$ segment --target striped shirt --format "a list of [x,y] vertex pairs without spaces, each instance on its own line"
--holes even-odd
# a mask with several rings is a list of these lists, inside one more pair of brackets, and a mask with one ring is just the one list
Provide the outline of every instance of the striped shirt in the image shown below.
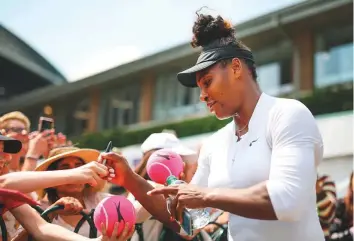
[[317,206],[320,223],[322,228],[325,235],[325,237],[329,237],[329,229],[335,217],[336,203],[336,189],[334,181],[332,181],[330,177],[326,175],[322,175],[324,176],[319,177],[317,181],[318,182],[319,190],[317,190]]

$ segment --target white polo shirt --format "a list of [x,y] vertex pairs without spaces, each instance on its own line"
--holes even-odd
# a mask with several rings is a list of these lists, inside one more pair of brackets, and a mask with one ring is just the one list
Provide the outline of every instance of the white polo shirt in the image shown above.
[[191,183],[202,186],[216,188],[231,188],[240,189],[247,188],[262,182],[266,182],[269,195],[278,220],[274,221],[268,221],[246,218],[236,215],[230,215],[228,241],[324,241],[324,236],[319,221],[316,209],[316,196],[315,187],[317,174],[316,167],[322,161],[323,148],[322,139],[313,116],[306,106],[296,100],[271,97],[263,93],[258,102],[249,123],[249,130],[238,143],[237,141],[234,122],[230,123],[207,139],[201,149],[197,171]]

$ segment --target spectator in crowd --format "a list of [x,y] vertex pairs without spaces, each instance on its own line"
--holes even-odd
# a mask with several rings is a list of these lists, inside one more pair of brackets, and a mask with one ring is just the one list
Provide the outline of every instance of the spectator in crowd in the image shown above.
[[28,118],[22,113],[18,111],[14,111],[6,114],[0,117],[0,134],[8,136],[18,140],[22,142],[22,148],[20,152],[12,155],[12,160],[8,167],[10,172],[15,171],[21,171],[20,163],[20,159],[25,156],[28,150],[29,139],[30,127],[30,122]]
[[[73,231],[81,217],[78,213],[84,209],[87,210],[93,210],[101,200],[111,195],[107,193],[99,192],[103,189],[106,182],[102,180],[94,187],[78,183],[74,183],[52,187],[37,191],[39,198],[42,198],[41,205],[43,209],[56,205],[64,205],[65,209],[57,211],[54,215],[51,216],[52,222]],[[92,149],[81,149],[73,147],[63,147],[52,150],[48,159],[41,163],[36,169],[36,171],[46,171],[65,170],[80,167],[87,163],[97,160],[100,153],[96,150]],[[136,210],[137,218],[141,218],[141,213],[146,213],[140,204],[132,199]],[[87,237],[89,236],[89,227],[87,223],[84,223],[79,233]],[[110,172],[108,179],[114,177],[114,173]]]
[[336,202],[336,187],[334,181],[327,175],[321,175],[323,176],[318,176],[316,184],[317,206],[318,213],[320,221],[321,226],[325,236],[326,240],[328,240],[330,235],[329,230],[330,226],[333,221],[335,216]]
[[[12,213],[25,229],[29,233],[38,241],[50,240],[55,241],[84,241],[88,240],[105,241],[126,241],[130,238],[134,231],[134,227],[130,229],[127,223],[121,235],[117,236],[118,227],[118,223],[115,224],[111,237],[106,236],[106,228],[104,223],[101,224],[101,227],[103,235],[99,238],[89,239],[72,232],[62,227],[49,223],[42,219],[38,213],[30,205],[37,205],[36,202],[19,192],[6,189],[0,189],[0,199],[1,209],[7,209]],[[27,233],[22,232],[10,239],[13,241],[27,241],[28,239]],[[0,215],[2,214],[2,210],[0,210]]]
[[[44,210],[51,206],[60,205],[64,205],[66,209],[57,211],[54,216],[50,217],[53,219],[52,223],[57,224],[73,231],[75,227],[81,218],[79,212],[84,209],[90,210],[95,208],[100,201],[109,194],[99,192],[104,186],[106,182],[102,180],[94,187],[88,185],[76,183],[52,187],[37,191],[37,195],[41,201],[41,206]],[[74,147],[63,147],[52,150],[49,155],[49,158],[42,162],[34,171],[46,171],[65,170],[80,167],[90,162],[97,160],[100,153],[96,150],[92,149],[81,149]],[[80,230],[80,234],[89,237],[89,227],[86,222]]]
[[31,171],[35,169],[37,165],[39,159],[42,157],[46,158],[48,155],[51,149],[58,147],[67,145],[71,143],[71,142],[67,140],[65,135],[61,133],[55,134],[53,130],[46,130],[42,132],[34,131],[35,132],[30,132],[31,123],[27,117],[23,113],[18,111],[14,111],[6,114],[0,117],[0,130],[1,134],[6,135],[21,141],[23,146],[20,152],[14,155],[13,156],[12,161],[9,166],[9,172],[18,171]]
[[181,156],[185,164],[184,180],[188,182],[192,177],[197,164],[197,153],[194,151],[182,145],[181,141],[173,134],[165,132],[160,133],[154,133],[149,136],[143,143],[141,147],[143,153],[143,157],[141,162],[137,166],[135,170],[140,175],[148,180],[149,178],[146,172],[146,163],[151,154],[155,151],[164,148],[168,148],[175,152]]
[[[79,241],[92,240],[76,234],[58,226],[48,223],[41,218],[38,213],[25,202],[26,198],[25,196],[13,200],[13,195],[6,195],[4,196],[0,195],[0,203],[8,210],[12,213],[25,229],[39,241],[49,240],[56,241]],[[16,154],[21,150],[22,146],[21,142],[15,139],[14,139],[0,135],[0,168],[3,168],[8,161],[12,158],[11,154]],[[102,226],[102,230],[104,235],[94,240],[101,241],[125,241],[130,238],[135,229],[129,230],[127,226],[120,237],[114,235],[110,238],[106,236],[104,223]],[[28,240],[23,237],[18,236],[12,240]],[[37,205],[32,199],[27,198],[30,204]],[[21,179],[25,182],[18,184],[23,185],[27,185],[28,180]],[[117,224],[115,227],[115,234],[117,233]],[[0,215],[4,215],[3,211],[1,211]],[[15,193],[12,190],[10,194]],[[42,179],[40,180],[44,183]],[[1,189],[2,191],[6,189]],[[1,192],[2,195],[4,192]]]
[[[181,156],[185,164],[184,172],[181,178],[185,180],[186,178],[190,180],[193,175],[193,170],[192,168],[196,162],[196,152],[182,145],[182,144],[175,134],[171,134],[170,132],[163,132],[161,133],[153,133],[145,140],[141,146],[141,149],[143,153],[143,156],[140,162],[137,166],[135,170],[136,173],[145,179],[148,180],[150,184],[156,187],[160,185],[151,181],[147,173],[146,165],[148,160],[152,153],[160,149],[166,148],[170,149]],[[145,213],[145,218],[151,217],[150,219],[137,226],[137,230],[133,236],[131,241],[139,241],[141,236],[146,241],[155,241],[162,240],[167,241],[184,240],[183,238],[176,234],[157,220],[152,217],[148,212]],[[204,241],[210,240],[209,236],[204,232],[202,232],[201,235]],[[192,172],[187,170],[192,169]],[[129,196],[132,197],[131,193]]]
[[350,176],[349,185],[345,197],[338,200],[337,202],[335,218],[333,223],[330,229],[331,237],[331,241],[353,241],[353,194],[354,190],[353,181],[353,171]]
[[[18,111],[14,111],[3,115],[0,119],[0,126],[1,134],[14,138],[22,142],[22,148],[20,152],[12,156],[12,160],[9,166],[9,172],[19,171],[24,170],[34,170],[36,165],[37,161],[41,155],[48,153],[49,149],[48,146],[49,146],[48,142],[44,137],[46,136],[51,137],[50,132],[42,133],[43,134],[35,133],[30,133],[30,122],[28,118],[22,113]],[[21,166],[21,160],[23,160],[22,167]]]
[[[37,164],[38,159],[42,156],[46,156],[54,145],[54,130],[47,130],[40,133],[36,132],[30,133],[30,121],[24,114],[18,111],[14,111],[6,114],[0,117],[0,134],[2,134],[15,139],[21,142],[22,146],[21,150],[19,152],[12,155],[11,161],[8,161],[6,166],[1,169],[1,175],[11,172],[34,170]],[[7,212],[3,215],[9,230],[12,235],[18,225],[15,219],[11,213]],[[34,200],[38,199],[36,193],[32,192],[28,194]],[[57,138],[58,142],[63,138]],[[22,159],[24,163],[20,163]]]
[[[7,167],[11,161],[12,158],[12,154],[16,154],[20,152],[22,148],[22,145],[20,141],[9,137],[6,137],[2,135],[0,135],[0,174],[5,173],[7,172],[3,170],[7,169]],[[2,216],[5,222],[6,228],[9,236],[10,236],[14,235],[18,226],[15,218],[11,213],[7,212],[6,212],[2,214]]]

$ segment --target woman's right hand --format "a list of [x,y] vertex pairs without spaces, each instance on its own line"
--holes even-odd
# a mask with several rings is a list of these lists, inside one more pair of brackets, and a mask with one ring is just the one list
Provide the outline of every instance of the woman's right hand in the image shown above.
[[135,226],[133,225],[130,229],[129,227],[129,223],[126,223],[124,229],[120,235],[118,237],[118,228],[119,224],[117,221],[114,226],[114,229],[110,238],[109,236],[108,238],[106,228],[103,222],[101,225],[101,229],[102,235],[98,240],[103,241],[126,241],[131,238],[135,231]]
[[29,137],[28,150],[26,154],[28,156],[39,158],[42,156],[47,157],[49,153],[51,143],[53,142],[54,130],[43,130],[45,131],[41,132],[36,131],[29,134]]
[[56,214],[63,215],[76,215],[80,213],[84,208],[80,201],[72,197],[64,197],[62,198],[61,198],[52,205],[53,206],[59,205],[64,206],[64,209],[56,211]]
[[113,152],[108,152],[110,153],[101,153],[97,161],[100,163],[105,163],[106,166],[113,169],[115,174],[115,177],[109,182],[111,182],[117,185],[125,187],[125,181],[129,182],[129,177],[133,175],[135,173],[134,172],[130,167],[128,162],[124,156]]
[[107,168],[106,166],[95,161],[86,164],[80,167],[68,170],[70,172],[71,172],[69,176],[73,177],[76,184],[89,184],[89,185],[94,187],[96,186],[104,180],[102,179],[106,179],[109,181],[113,178],[115,177],[114,170],[111,168]]

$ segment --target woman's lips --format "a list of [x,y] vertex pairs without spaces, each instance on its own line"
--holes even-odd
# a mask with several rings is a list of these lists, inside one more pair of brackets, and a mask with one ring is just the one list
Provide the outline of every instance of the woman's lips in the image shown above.
[[211,101],[213,102],[208,102],[207,105],[210,110],[211,110],[211,108],[215,105],[216,101]]

